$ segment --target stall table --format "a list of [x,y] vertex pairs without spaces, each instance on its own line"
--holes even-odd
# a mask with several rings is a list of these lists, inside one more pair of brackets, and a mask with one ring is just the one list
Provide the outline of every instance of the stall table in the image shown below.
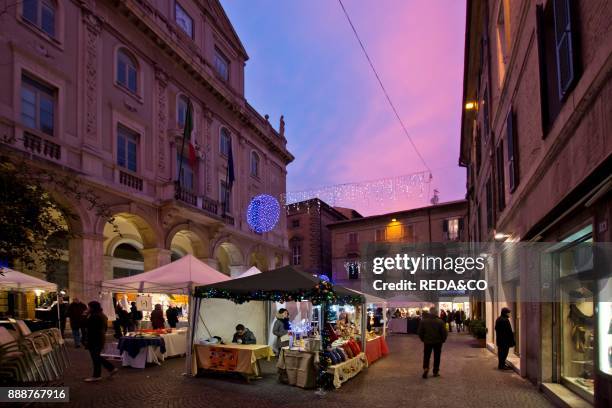
[[355,376],[364,368],[368,368],[368,362],[365,353],[361,352],[358,356],[347,360],[341,363],[334,365],[328,367],[327,372],[333,376],[333,384],[335,388],[340,388],[342,384]]
[[365,353],[366,353],[368,364],[371,364],[389,353],[388,347],[384,336],[378,336],[372,339],[367,340]]
[[317,366],[319,362],[319,353],[315,351],[298,350],[287,347],[283,347],[280,351],[277,366],[279,370],[279,377],[281,381],[290,385],[294,385],[303,388],[312,388],[316,386]]
[[133,337],[125,336],[120,338],[117,346],[122,358],[122,365],[137,368],[145,368],[147,362],[159,365],[164,361],[164,354],[166,353],[165,342],[162,337]]
[[253,345],[233,344],[195,344],[194,349],[192,362],[193,372],[197,372],[197,368],[208,370],[227,372],[236,372],[244,375],[248,377],[260,376],[261,372],[258,362],[259,359],[266,359],[269,361],[274,354],[270,346],[258,344]]
[[187,331],[182,329],[169,333],[160,335],[164,340],[166,352],[164,354],[164,358],[185,355],[187,348],[186,344],[187,338]]

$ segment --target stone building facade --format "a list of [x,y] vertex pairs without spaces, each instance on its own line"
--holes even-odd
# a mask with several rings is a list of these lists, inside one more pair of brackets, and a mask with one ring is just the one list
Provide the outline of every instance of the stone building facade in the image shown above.
[[[179,0],[154,1],[144,0],[110,1],[98,0],[64,1],[49,0],[29,2],[13,2],[0,17],[0,78],[0,132],[2,149],[25,157],[32,165],[75,175],[85,189],[90,189],[110,207],[116,223],[115,228],[80,201],[49,191],[58,202],[77,217],[66,219],[67,228],[75,234],[65,245],[64,272],[57,275],[61,286],[84,299],[96,297],[101,280],[151,270],[189,252],[227,274],[239,273],[253,264],[264,270],[289,263],[285,214],[273,231],[258,235],[246,223],[246,209],[252,197],[264,193],[280,198],[286,187],[286,166],[294,159],[287,149],[282,120],[278,131],[247,102],[244,95],[244,70],[248,56],[219,1]],[[183,129],[189,104],[193,107],[193,130],[190,141],[183,143]],[[229,194],[228,166],[231,148],[235,180]]]
[[287,218],[288,238],[290,254],[290,263],[310,273],[332,276],[332,256],[331,233],[329,225],[335,222],[349,219],[348,216],[361,217],[355,210],[342,209],[342,213],[319,199],[313,199],[289,205],[287,209]]
[[330,225],[332,244],[332,273],[333,281],[352,288],[359,290],[361,285],[360,260],[365,257],[361,252],[369,243],[438,243],[462,241],[465,235],[464,222],[466,215],[467,203],[464,199],[430,206],[397,212],[339,221]]
[[[513,242],[562,242],[550,255],[551,265],[528,265],[513,254],[498,254],[490,260],[488,274],[492,284],[481,317],[487,321],[489,346],[494,349],[494,321],[501,307],[509,305],[514,311],[513,325],[517,335],[516,368],[560,404],[579,397],[598,406],[610,406],[612,402],[612,370],[606,353],[612,353],[612,337],[597,310],[609,312],[612,293],[600,289],[610,285],[609,276],[596,276],[594,268],[566,270],[563,263],[554,261],[577,256],[576,247],[583,242],[611,242],[612,234],[609,224],[611,215],[612,123],[612,5],[607,1],[536,0],[524,1],[467,1],[463,110],[461,128],[460,164],[467,168],[468,227],[469,239],[475,242],[498,241]],[[521,302],[535,288],[539,288],[546,273],[555,278],[555,301]],[[584,334],[586,344],[572,348],[572,334],[577,330]],[[581,310],[589,324],[579,323],[570,311]]]

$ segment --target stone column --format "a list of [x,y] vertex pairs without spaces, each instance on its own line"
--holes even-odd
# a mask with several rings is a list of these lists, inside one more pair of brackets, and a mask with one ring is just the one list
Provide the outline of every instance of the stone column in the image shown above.
[[144,270],[145,272],[170,263],[171,261],[171,251],[167,249],[161,248],[148,248],[142,250],[142,254],[144,259]]
[[70,297],[79,297],[82,301],[86,303],[92,300],[97,300],[100,289],[101,282],[104,278],[103,246],[104,236],[96,234],[83,234],[69,240],[69,293]]

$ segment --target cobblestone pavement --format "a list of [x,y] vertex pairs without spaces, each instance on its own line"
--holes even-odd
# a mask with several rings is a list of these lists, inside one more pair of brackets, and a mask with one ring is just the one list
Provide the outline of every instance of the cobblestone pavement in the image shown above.
[[183,376],[185,359],[167,359],[161,367],[154,366],[143,369],[122,368],[116,376],[96,383],[85,383],[81,380],[90,375],[91,365],[87,352],[82,349],[70,349],[72,366],[65,377],[65,385],[70,387],[71,407],[196,407],[226,408],[301,407],[420,407],[511,407],[515,408],[546,407],[552,406],[535,387],[511,371],[503,372],[496,370],[496,357],[484,349],[472,347],[473,341],[469,335],[452,333],[443,348],[441,377],[421,379],[421,361],[422,347],[416,336],[396,335],[388,338],[390,354],[344,385],[341,389],[328,392],[322,399],[313,392],[277,383],[273,363],[262,363],[265,378],[248,383],[238,378],[210,376],[192,378]]

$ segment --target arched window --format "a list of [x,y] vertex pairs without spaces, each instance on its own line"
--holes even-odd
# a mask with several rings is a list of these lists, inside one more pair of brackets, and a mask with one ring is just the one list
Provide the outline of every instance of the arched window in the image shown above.
[[259,155],[255,152],[251,152],[250,168],[250,172],[251,176],[258,177],[259,177],[259,166],[260,160]]
[[56,9],[57,9],[55,1],[51,0],[23,0],[22,16],[23,18],[37,27],[51,37],[55,37],[56,27]]
[[231,147],[231,137],[230,133],[228,129],[224,127],[222,127],[220,133],[220,153],[226,156],[229,156],[229,152]]
[[113,252],[113,257],[123,259],[134,261],[138,261],[143,262],[144,260],[142,255],[138,249],[134,246],[128,243],[123,243],[118,245]]
[[117,54],[117,65],[116,82],[126,88],[133,93],[137,93],[138,89],[138,68],[136,60],[126,49],[120,49]]
[[180,95],[177,101],[177,121],[178,127],[182,129],[184,127],[189,103],[189,98],[184,95]]

